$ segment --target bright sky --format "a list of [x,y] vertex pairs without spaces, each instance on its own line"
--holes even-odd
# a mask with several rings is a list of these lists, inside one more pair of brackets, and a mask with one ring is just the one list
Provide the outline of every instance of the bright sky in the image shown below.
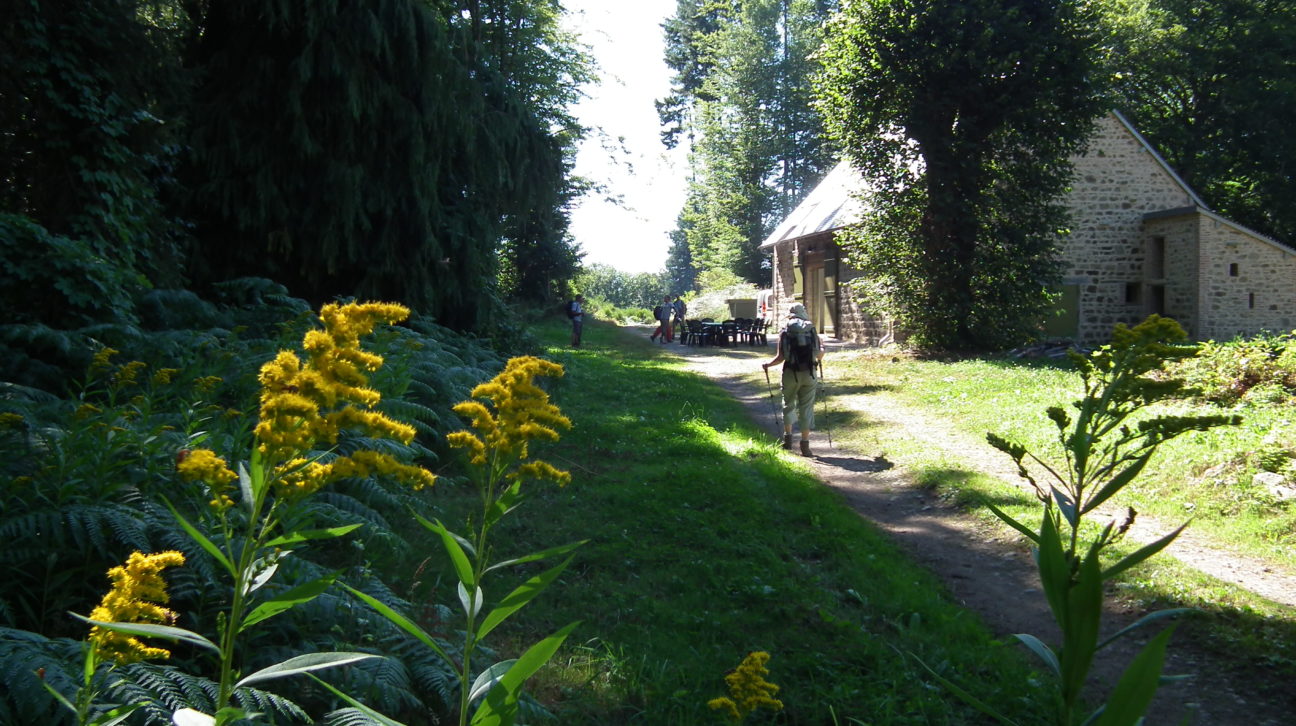
[[[585,254],[585,264],[603,263],[631,273],[660,271],[664,268],[669,247],[668,232],[673,229],[686,193],[687,154],[681,147],[668,152],[660,142],[660,127],[654,101],[669,93],[671,71],[663,61],[664,40],[660,24],[676,10],[676,0],[642,0],[620,3],[609,0],[565,0],[569,26],[590,49],[600,68],[600,84],[585,89],[589,97],[577,106],[576,115],[592,131],[578,151],[575,172],[608,186],[608,195],[586,197],[572,212],[571,233]],[[604,200],[604,196],[620,196],[620,204]]]

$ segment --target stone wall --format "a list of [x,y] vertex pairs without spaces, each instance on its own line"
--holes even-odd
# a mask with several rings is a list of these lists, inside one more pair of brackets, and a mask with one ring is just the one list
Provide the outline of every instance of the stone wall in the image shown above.
[[1098,121],[1096,132],[1085,153],[1075,160],[1075,178],[1066,202],[1072,214],[1072,231],[1061,247],[1064,282],[1080,286],[1078,340],[1091,344],[1107,341],[1115,323],[1136,323],[1146,315],[1148,299],[1129,293],[1146,281],[1147,241],[1142,227],[1144,213],[1189,206],[1194,199],[1157,158],[1117,117],[1108,114]]
[[[1200,338],[1199,287],[1199,249],[1197,223],[1199,213],[1195,206],[1178,212],[1147,219],[1144,223],[1144,243],[1148,253],[1143,278],[1144,299],[1146,303],[1140,313],[1139,319],[1153,313],[1173,318],[1181,324],[1191,338]],[[1161,305],[1157,305],[1156,286],[1162,289],[1160,296]]]
[[1201,324],[1195,336],[1200,339],[1227,340],[1236,337],[1264,332],[1281,333],[1296,329],[1296,254],[1214,215],[1203,213],[1197,215],[1201,278],[1199,297]]
[[[860,273],[841,260],[839,253],[838,258],[838,284],[839,312],[834,339],[869,345],[883,345],[894,341],[894,330],[890,322],[864,312],[860,304],[853,299],[855,294],[848,282],[860,277]],[[772,320],[771,330],[781,328],[791,306],[799,301],[793,294],[795,282],[794,264],[801,251],[800,243],[813,238],[806,237],[778,243],[773,247]]]

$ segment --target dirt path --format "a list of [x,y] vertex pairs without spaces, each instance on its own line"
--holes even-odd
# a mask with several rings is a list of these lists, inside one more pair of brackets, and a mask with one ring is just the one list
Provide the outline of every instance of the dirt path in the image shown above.
[[[995,634],[1032,633],[1056,643],[1057,631],[1040,589],[1032,560],[1020,536],[1004,527],[986,524],[916,485],[913,476],[879,454],[829,446],[826,436],[817,431],[811,438],[816,456],[808,461],[822,482],[840,492],[851,507],[891,536],[914,559],[939,575],[955,600],[979,614]],[[1196,725],[1282,726],[1296,722],[1296,687],[1266,688],[1244,674],[1228,672],[1181,637],[1173,641],[1165,672],[1194,675],[1191,679],[1162,686],[1147,725],[1180,724],[1186,716]],[[964,466],[1018,484],[1015,468],[998,452],[940,420],[877,397],[834,398],[834,406],[848,406],[866,419],[902,430],[905,435],[946,451]],[[714,381],[745,405],[753,420],[776,436],[771,407],[765,386],[744,381],[773,350],[703,348],[669,345],[662,350],[686,361],[690,368]],[[1296,574],[1215,549],[1201,537],[1182,536],[1166,551],[1195,568],[1279,602],[1296,606]],[[1112,685],[1144,640],[1126,637],[1104,651],[1093,675],[1101,691]],[[1141,517],[1135,540],[1152,541],[1172,528]],[[1139,614],[1114,611],[1104,620],[1111,631],[1131,622]]]

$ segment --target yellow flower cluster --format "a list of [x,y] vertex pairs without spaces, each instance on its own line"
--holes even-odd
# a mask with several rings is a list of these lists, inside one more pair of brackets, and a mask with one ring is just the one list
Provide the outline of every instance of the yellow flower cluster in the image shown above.
[[[177,615],[159,604],[169,602],[165,580],[160,576],[163,568],[184,565],[184,556],[177,550],[148,555],[138,552],[131,554],[124,565],[110,569],[107,574],[114,585],[90,615],[90,619],[104,622],[174,624]],[[149,659],[169,658],[171,651],[147,646],[134,637],[95,626],[91,630],[89,638],[91,645],[100,658],[124,664]]]
[[131,361],[118,368],[115,375],[115,384],[118,386],[124,386],[134,384],[137,380],[139,374],[147,365],[141,361]]
[[722,697],[710,700],[707,705],[712,709],[725,711],[729,719],[734,723],[739,723],[758,708],[764,707],[776,712],[783,708],[783,703],[774,697],[780,688],[764,679],[770,673],[765,666],[770,657],[768,652],[759,651],[749,653],[735,671],[725,676],[725,680],[729,687],[731,697]]
[[292,351],[283,351],[262,367],[259,379],[262,385],[259,422],[255,430],[262,454],[276,466],[282,493],[293,496],[313,493],[326,483],[342,477],[389,474],[420,487],[431,484],[435,477],[425,469],[403,465],[388,455],[365,450],[327,463],[307,462],[299,456],[310,449],[336,444],[341,430],[357,430],[372,438],[391,438],[407,444],[414,438],[416,429],[373,410],[382,396],[369,386],[365,373],[375,371],[384,363],[381,357],[360,349],[359,341],[380,323],[395,323],[407,318],[410,310],[397,304],[377,303],[326,304],[319,313],[324,329],[308,331],[302,342],[308,358],[305,363]]
[[389,476],[418,490],[435,483],[435,475],[421,467],[403,464],[386,454],[370,450],[361,450],[344,457],[339,457],[327,463],[313,462],[300,458],[289,461],[282,467],[284,471],[279,480],[281,494],[288,496],[305,496],[313,493],[333,481],[350,477]]
[[213,497],[209,504],[213,509],[222,510],[234,505],[230,497],[231,483],[239,477],[230,470],[225,460],[217,456],[213,451],[206,449],[196,449],[182,452],[177,458],[177,472],[184,481],[202,481],[208,485]]
[[110,359],[120,351],[109,347],[105,347],[96,352],[89,367],[90,371],[94,371],[108,368],[111,364]]
[[471,394],[474,399],[487,399],[494,409],[477,400],[465,401],[455,405],[453,410],[470,421],[475,432],[464,430],[447,435],[449,446],[466,449],[471,465],[486,466],[492,454],[497,462],[524,461],[509,478],[526,478],[549,479],[563,486],[570,481],[570,474],[542,461],[525,461],[529,458],[528,443],[534,439],[558,440],[557,428],[570,429],[571,423],[549,399],[547,394],[533,382],[537,376],[561,377],[564,372],[561,365],[531,356],[510,359],[501,373],[491,380],[474,388]]
[[153,374],[152,381],[154,385],[165,385],[171,383],[175,375],[181,372],[177,369],[173,368],[163,368],[158,370]]
[[10,412],[0,413],[0,430],[12,429],[20,427],[25,420],[21,414]]

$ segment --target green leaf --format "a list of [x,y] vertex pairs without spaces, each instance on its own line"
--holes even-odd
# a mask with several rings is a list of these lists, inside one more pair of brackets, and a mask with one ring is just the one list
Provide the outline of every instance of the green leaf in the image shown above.
[[1172,532],[1134,552],[1121,560],[1116,564],[1103,571],[1103,579],[1108,580],[1136,565],[1146,560],[1169,545],[1186,527],[1189,523],[1185,523]]
[[1056,653],[1038,638],[1029,634],[1014,634],[1025,646],[1037,655],[1040,659],[1044,661],[1057,676],[1061,677],[1061,667],[1058,659]]
[[1149,449],[1147,452],[1136,458],[1134,462],[1111,479],[1082,507],[1081,514],[1091,511],[1099,506],[1117,493],[1140,473],[1153,455],[1155,449]]
[[499,562],[487,568],[483,573],[488,573],[496,570],[519,564],[522,564],[542,560],[552,556],[564,554],[577,548],[588,542],[588,540],[581,540],[581,541],[551,548],[520,557]]
[[[248,469],[243,462],[239,462],[238,469],[238,477],[242,504],[248,515],[251,516],[256,502],[256,490],[253,485],[253,481]],[[254,460],[254,464],[259,455],[257,447],[254,447],[253,452]]]
[[133,712],[149,703],[148,701],[143,701],[114,708],[89,723],[89,726],[115,726],[125,721]]
[[73,713],[78,713],[76,706],[71,703],[68,699],[55,689],[46,681],[43,679],[39,679],[41,684],[57,701],[63,705]]
[[312,530],[306,530],[289,533],[266,542],[264,547],[290,547],[308,541],[329,539],[341,537],[363,526],[363,523],[359,523],[324,529]]
[[538,595],[562,573],[575,556],[571,555],[561,563],[552,568],[529,579],[506,596],[485,618],[478,629],[476,639],[481,642],[496,627]]
[[513,723],[522,684],[550,659],[566,638],[581,622],[577,620],[531,647],[520,657],[487,693],[485,699],[474,714],[471,723],[475,726],[509,726]]
[[1067,601],[1067,619],[1062,625],[1064,638],[1060,656],[1064,692],[1066,701],[1072,704],[1079,695],[1092,664],[1098,639],[1103,609],[1101,570],[1097,554],[1093,552],[1081,561],[1075,584],[1069,591]]
[[238,575],[235,567],[222,551],[195,527],[185,520],[165,497],[161,499],[180,525],[199,546],[210,554],[236,579]]
[[1078,529],[1079,525],[1079,513],[1076,504],[1067,493],[1060,491],[1055,485],[1049,484],[1053,499],[1061,512],[1066,519],[1073,530]]
[[983,504],[993,512],[996,516],[1009,525],[1023,534],[1033,542],[1038,544],[1039,540],[1039,534],[1023,524],[1019,522],[987,500],[983,500]]
[[990,717],[1002,723],[1017,726],[1015,722],[996,711],[991,706],[935,671],[916,655],[910,654],[920,664],[947,689],[963,701]]
[[353,652],[330,652],[328,653],[314,653],[297,656],[260,670],[244,678],[234,685],[237,689],[256,683],[347,664],[380,657],[372,654]]
[[263,621],[313,599],[328,589],[337,579],[338,574],[332,574],[295,587],[261,604],[247,614],[239,628],[239,632],[243,632],[251,626]]
[[457,588],[462,607],[467,617],[470,621],[474,619],[481,608],[484,600],[484,593],[480,587],[475,588],[471,596],[462,582],[459,582]]
[[476,584],[471,563],[459,541],[440,521],[429,521],[419,516],[418,520],[427,528],[440,535],[444,548],[449,555],[457,575],[460,580],[466,587],[475,588]]
[[474,682],[470,690],[469,699],[470,703],[474,701],[498,682],[501,676],[509,670],[517,659],[509,659],[495,664],[480,673]]
[[92,625],[116,632],[139,636],[161,638],[166,640],[183,642],[212,650],[219,653],[220,649],[215,643],[198,634],[188,630],[164,625],[108,622],[93,620],[75,613],[69,613],[74,617]]
[[358,701],[309,672],[307,675],[328,690],[370,718],[383,726],[405,726],[405,725],[388,717]]
[[1160,674],[1164,666],[1165,652],[1175,626],[1172,625],[1157,635],[1147,644],[1126,669],[1111,694],[1095,726],[1134,726],[1139,723],[1151,702],[1159,685]]
[[344,588],[363,601],[384,617],[429,647],[448,664],[453,668],[458,668],[458,662],[454,659],[429,635],[416,624],[380,601],[343,583],[338,583]]
[[1067,595],[1070,585],[1070,564],[1062,544],[1061,535],[1056,526],[1052,511],[1045,507],[1039,538],[1037,552],[1037,564],[1043,590],[1056,622],[1065,628]]
[[1147,614],[1134,623],[1122,629],[1101,642],[1096,648],[1100,650],[1121,637],[1135,630],[1161,620],[1177,617],[1191,613],[1200,612],[1194,608],[1171,608]]

